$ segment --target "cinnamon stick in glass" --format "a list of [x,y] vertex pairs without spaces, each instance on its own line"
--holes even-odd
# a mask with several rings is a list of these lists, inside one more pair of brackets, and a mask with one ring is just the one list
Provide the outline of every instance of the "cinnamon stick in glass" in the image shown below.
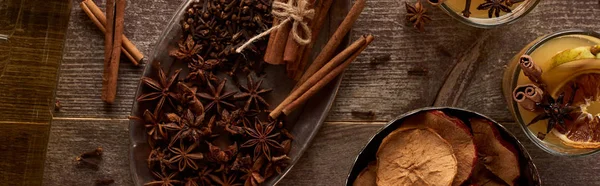
[[[103,22],[105,23],[107,18],[103,17],[101,17],[105,20],[101,22],[94,14],[91,9],[87,6],[85,2],[88,1],[92,1],[90,0],[86,0],[82,2],[81,1],[80,6],[82,9],[100,30],[104,33],[106,33],[106,30],[104,26]],[[121,50],[124,55],[135,65],[139,65],[138,60],[137,60],[131,55],[129,51],[124,48],[126,47],[122,47]],[[129,41],[124,35],[123,37],[123,45],[125,44],[126,40]],[[102,16],[104,16],[103,13]]]
[[345,60],[352,55],[357,51],[364,46],[367,41],[367,38],[370,38],[371,41],[373,37],[371,34],[367,36],[363,36],[349,46],[337,55],[328,63],[319,70],[304,83],[300,85],[297,89],[293,90],[282,102],[270,113],[270,118],[278,118],[281,112],[286,106],[299,97],[312,87],[328,73],[341,64]]
[[[128,52],[132,57],[130,58],[132,63],[137,66],[144,56],[130,40],[124,35],[122,35],[122,48],[127,51],[126,56]],[[84,0],[82,5],[81,5],[85,12],[85,9],[83,8],[83,4],[85,4],[87,8],[91,11],[96,19],[97,20],[101,23],[102,27],[98,26],[98,24],[96,24],[99,28],[101,31],[106,32],[106,30],[104,26],[107,22],[107,18],[97,5],[91,0]],[[93,21],[95,20],[88,14],[92,20]]]
[[354,4],[349,12],[340,25],[329,40],[325,46],[321,51],[317,57],[304,73],[300,79],[297,85],[299,85],[303,83],[328,62],[334,54],[335,51],[345,36],[350,30],[365,6],[367,0],[356,0],[355,4]]
[[301,105],[305,103],[310,98],[313,96],[326,85],[330,82],[345,70],[349,66],[351,62],[355,60],[357,57],[375,38],[371,35],[367,35],[366,38],[366,42],[362,44],[362,46],[349,57],[340,65],[335,68],[324,76],[319,75],[315,74],[319,80],[317,83],[312,86],[305,92],[299,97],[289,104],[282,110],[283,114],[288,115],[297,108]]

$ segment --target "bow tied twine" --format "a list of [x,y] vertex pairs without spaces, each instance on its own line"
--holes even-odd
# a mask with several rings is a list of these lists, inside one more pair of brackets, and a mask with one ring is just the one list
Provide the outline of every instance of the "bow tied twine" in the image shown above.
[[[307,21],[303,18],[307,18],[309,20],[313,19],[315,13],[314,9],[309,9],[307,0],[298,0],[297,5],[298,6],[294,6],[294,0],[289,0],[285,3],[281,2],[273,2],[272,7],[272,14],[280,20],[280,24],[276,25],[262,33],[255,36],[238,48],[236,50],[237,53],[241,53],[248,45],[263,37],[280,28],[284,25],[293,20],[292,24],[291,33],[293,38],[298,44],[303,45],[309,44],[311,42],[312,34],[310,29],[307,24]],[[302,38],[299,34],[300,31],[303,32],[306,38]],[[302,30],[297,27],[300,25]]]

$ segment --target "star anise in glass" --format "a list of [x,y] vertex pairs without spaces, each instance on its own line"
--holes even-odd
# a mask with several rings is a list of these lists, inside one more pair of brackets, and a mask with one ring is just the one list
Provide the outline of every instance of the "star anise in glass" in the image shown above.
[[[550,96],[547,96],[546,101],[537,105],[542,108],[543,108],[544,112],[535,117],[527,126],[531,125],[539,121],[548,119],[548,123],[546,131],[546,134],[550,132],[554,128],[556,127],[556,124],[563,129],[566,129],[565,120],[573,120],[570,114],[579,107],[572,106],[575,94],[577,89],[576,85],[573,85],[573,93],[569,102],[563,103],[564,96],[564,92],[560,94],[556,100]],[[537,137],[543,140],[546,135],[540,133]]]
[[526,0],[505,0],[505,4],[510,7],[512,7],[514,4],[523,2]]
[[254,80],[251,75],[247,75],[247,87],[241,86],[239,87],[241,91],[242,92],[236,95],[235,96],[236,99],[248,99],[245,103],[244,110],[249,110],[253,105],[253,108],[257,110],[261,110],[261,106],[265,106],[267,108],[270,106],[266,100],[261,95],[269,92],[273,90],[271,89],[261,89],[260,87],[263,82],[263,80],[262,79],[257,82],[254,82]]
[[478,6],[477,9],[480,10],[488,10],[488,17],[491,18],[494,16],[499,17],[500,17],[500,13],[501,11],[503,12],[510,13],[513,11],[508,7],[510,6],[505,5],[504,2],[506,0],[485,0],[485,2]]
[[243,184],[239,183],[236,183],[238,178],[237,177],[237,176],[233,174],[229,174],[229,175],[223,171],[221,174],[221,177],[216,176],[211,174],[210,176],[213,181],[219,185],[224,186],[240,186]]
[[255,123],[253,128],[246,128],[245,130],[250,138],[250,139],[241,145],[241,147],[246,148],[254,147],[254,159],[259,158],[259,156],[264,155],[267,159],[271,159],[271,149],[280,149],[283,147],[274,139],[281,134],[277,133],[273,133],[275,127],[273,122],[264,124],[260,122],[258,118],[255,119]]
[[226,83],[226,79],[224,79],[218,86],[216,89],[209,80],[207,83],[208,85],[210,90],[210,94],[202,92],[196,94],[200,97],[209,101],[209,102],[205,107],[205,108],[207,112],[213,109],[219,114],[222,112],[224,106],[228,107],[229,108],[233,108],[236,106],[231,103],[230,104],[227,100],[233,96],[237,92],[230,92],[226,93],[224,92],[224,88]]
[[182,183],[183,182],[174,178],[175,177],[176,177],[178,173],[176,172],[174,172],[170,174],[167,176],[164,172],[161,174],[154,172],[151,173],[159,180],[152,181],[145,184],[143,185],[146,186],[174,186]]
[[155,109],[154,113],[160,113],[165,101],[168,101],[173,108],[175,108],[173,101],[178,99],[178,95],[170,89],[174,82],[177,78],[181,70],[181,69],[175,71],[175,72],[168,80],[166,75],[162,69],[163,68],[159,68],[159,79],[160,80],[156,81],[148,77],[142,77],[141,81],[146,85],[153,89],[153,92],[148,93],[144,94],[137,98],[138,102],[144,101],[159,100],[159,101]]
[[192,152],[196,148],[198,144],[197,143],[193,143],[192,145],[186,147],[183,143],[184,142],[180,142],[180,146],[179,148],[171,147],[169,150],[173,153],[173,157],[169,160],[172,163],[177,163],[179,168],[179,171],[183,171],[187,167],[189,167],[195,170],[199,169],[198,168],[196,161],[204,158],[203,154],[199,152],[193,153]]
[[406,16],[406,20],[411,23],[413,24],[413,26],[422,32],[424,29],[425,23],[432,20],[429,16],[425,14],[427,11],[423,6],[420,0],[417,0],[415,6],[412,6],[406,2],[405,3],[407,12]]
[[188,139],[193,142],[196,143],[201,139],[205,137],[209,137],[212,133],[212,129],[215,122],[215,116],[211,117],[208,123],[204,124],[205,115],[203,113],[198,116],[194,115],[189,109],[184,113],[184,117],[180,117],[175,114],[168,114],[167,117],[173,122],[178,122],[180,130],[176,135],[172,138],[171,145],[177,140],[182,139]]
[[187,37],[185,41],[182,40],[178,42],[178,48],[169,52],[169,55],[176,58],[180,60],[188,60],[201,51],[202,47],[202,45],[198,44],[196,44],[191,35]]

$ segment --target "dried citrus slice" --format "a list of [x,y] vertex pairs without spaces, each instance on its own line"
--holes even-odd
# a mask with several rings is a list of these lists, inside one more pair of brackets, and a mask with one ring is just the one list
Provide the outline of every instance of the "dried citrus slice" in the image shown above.
[[514,185],[517,179],[520,175],[520,171],[516,149],[511,144],[507,142],[501,137],[499,132],[491,122],[483,119],[470,119],[471,127],[473,131],[474,140],[479,154],[480,162],[490,171],[510,186]]
[[353,184],[353,186],[376,186],[376,162],[370,162],[369,165],[360,172]]
[[454,178],[457,173],[457,161],[454,155],[451,145],[431,129],[412,128],[406,129],[398,129],[393,132],[383,139],[377,153],[377,178],[376,182],[378,186],[405,185],[418,185],[447,186],[451,185]]
[[564,127],[558,127],[552,132],[566,145],[578,148],[600,148],[600,60],[592,59],[585,59],[583,60],[578,60],[562,64],[555,67],[544,73],[542,77],[544,81],[547,85],[552,97],[557,98],[562,94],[563,100],[563,104],[569,104],[576,107],[576,111],[571,114],[571,120],[566,119]]
[[458,172],[452,184],[456,186],[460,185],[468,179],[472,173],[477,156],[475,147],[470,130],[460,119],[448,116],[442,111],[435,110],[417,114],[409,117],[403,122],[402,127],[417,128],[422,128],[426,127],[432,129],[444,139],[450,143],[458,163]]

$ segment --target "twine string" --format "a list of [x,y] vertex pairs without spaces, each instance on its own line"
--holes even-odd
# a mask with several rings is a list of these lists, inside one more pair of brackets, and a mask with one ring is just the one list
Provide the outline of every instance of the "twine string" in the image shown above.
[[[250,39],[245,43],[236,49],[236,53],[240,53],[249,45],[263,37],[280,28],[284,25],[292,21],[292,25],[291,32],[293,38],[298,44],[303,45],[309,44],[311,42],[312,34],[310,29],[307,24],[307,20],[310,20],[314,18],[315,13],[314,9],[309,9],[307,0],[300,0],[297,2],[297,6],[294,6],[294,0],[289,0],[285,3],[281,2],[273,2],[272,9],[272,13],[276,18],[280,20],[279,24],[255,36]],[[302,38],[298,32],[303,32],[306,38]]]

